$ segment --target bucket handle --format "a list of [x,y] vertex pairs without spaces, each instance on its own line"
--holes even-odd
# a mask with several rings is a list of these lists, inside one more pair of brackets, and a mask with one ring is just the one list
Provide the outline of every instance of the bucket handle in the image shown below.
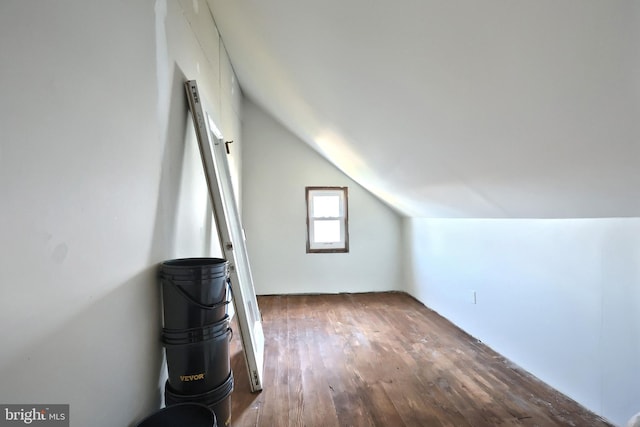
[[228,335],[228,340],[231,341],[233,337],[233,329],[229,326],[224,332],[218,335],[214,336],[209,336],[206,340],[192,341],[177,343],[173,342],[167,342],[161,337],[162,346],[166,347],[170,347],[187,346],[195,345],[210,341],[220,339],[224,334]]
[[[211,310],[227,305],[231,302],[231,299],[226,299],[218,303],[211,305],[207,305],[195,300],[186,292],[173,280],[165,277],[168,282],[172,284],[179,294],[189,302],[197,306],[202,309]],[[230,278],[227,278],[226,282],[226,286],[228,290],[228,294],[231,295],[232,291]]]

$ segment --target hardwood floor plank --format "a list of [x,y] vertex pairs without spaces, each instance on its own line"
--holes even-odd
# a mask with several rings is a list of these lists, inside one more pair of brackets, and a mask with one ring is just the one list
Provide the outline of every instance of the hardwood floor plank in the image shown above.
[[400,293],[373,293],[365,294],[263,296],[258,299],[263,318],[265,341],[264,391],[251,394],[239,337],[232,341],[232,363],[236,384],[232,397],[232,423],[234,427],[257,426],[328,426],[410,426],[460,427],[509,426],[610,426],[606,422],[536,379],[406,294]]
[[288,423],[283,425],[288,425],[291,427],[303,425],[304,393],[302,373],[303,366],[302,361],[304,347],[297,345],[301,340],[301,334],[305,332],[300,330],[300,324],[296,321],[291,321],[287,316],[287,323],[289,331],[287,339],[287,347],[289,350],[289,371],[288,394],[288,408],[283,408],[283,410],[288,410]]

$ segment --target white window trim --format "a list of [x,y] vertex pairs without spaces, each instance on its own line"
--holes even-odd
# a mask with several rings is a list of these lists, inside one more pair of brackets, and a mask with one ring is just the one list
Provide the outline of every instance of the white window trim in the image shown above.
[[[307,230],[306,253],[345,253],[349,252],[348,215],[348,187],[306,187],[307,225]],[[340,197],[340,216],[336,217],[322,217],[316,218],[312,217],[313,207],[313,198],[316,196],[326,196],[328,195]],[[338,242],[318,242],[314,241],[313,230],[315,221],[323,221],[326,220],[340,220],[340,230],[341,240]]]

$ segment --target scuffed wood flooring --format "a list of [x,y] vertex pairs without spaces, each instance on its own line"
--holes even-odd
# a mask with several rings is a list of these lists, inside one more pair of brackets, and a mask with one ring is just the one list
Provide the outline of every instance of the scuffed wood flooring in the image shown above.
[[365,294],[262,296],[258,299],[263,318],[265,341],[264,391],[251,394],[239,337],[233,339],[231,349],[235,386],[232,396],[232,426],[237,427],[251,426],[270,427],[299,426],[449,426],[453,427],[476,426],[609,426],[606,422],[506,360],[406,294],[400,293],[373,293]]

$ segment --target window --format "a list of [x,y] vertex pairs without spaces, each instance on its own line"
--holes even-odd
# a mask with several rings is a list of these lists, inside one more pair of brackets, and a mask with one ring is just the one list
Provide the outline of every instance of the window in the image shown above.
[[306,187],[307,219],[307,253],[326,253],[349,252],[348,225],[348,194],[347,187]]

